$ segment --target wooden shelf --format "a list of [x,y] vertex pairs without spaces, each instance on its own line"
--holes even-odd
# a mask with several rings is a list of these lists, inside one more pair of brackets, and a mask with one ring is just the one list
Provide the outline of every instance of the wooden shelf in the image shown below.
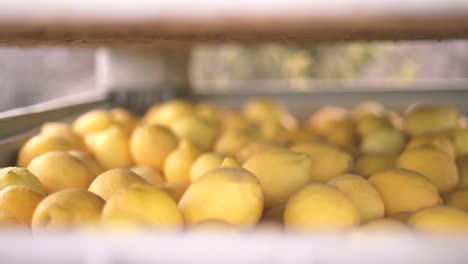
[[318,0],[238,0],[234,1],[204,0],[197,1],[179,0],[164,1],[134,0],[95,1],[91,0],[72,1],[60,0],[44,0],[39,2],[32,0],[16,0],[0,4],[0,45],[116,45],[180,43],[237,41],[246,42],[279,41],[287,42],[306,41],[377,40],[426,39],[451,39],[468,38],[468,1],[458,0]]

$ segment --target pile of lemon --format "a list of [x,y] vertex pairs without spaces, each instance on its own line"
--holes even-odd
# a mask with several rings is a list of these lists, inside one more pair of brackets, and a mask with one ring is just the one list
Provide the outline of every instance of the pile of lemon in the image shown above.
[[71,123],[45,123],[38,134],[29,139],[19,150],[17,166],[0,169],[0,227],[27,227],[34,231],[91,228],[150,230],[211,230],[235,232],[254,229],[260,230],[305,232],[368,231],[373,230],[440,233],[468,233],[468,131],[464,117],[450,106],[421,104],[410,107],[403,115],[393,112],[374,102],[363,103],[349,110],[331,106],[319,108],[305,122],[300,122],[278,104],[266,99],[253,99],[238,112],[230,111],[209,103],[192,103],[182,100],[174,100],[155,105],[140,119],[123,109],[95,110],[84,114]]

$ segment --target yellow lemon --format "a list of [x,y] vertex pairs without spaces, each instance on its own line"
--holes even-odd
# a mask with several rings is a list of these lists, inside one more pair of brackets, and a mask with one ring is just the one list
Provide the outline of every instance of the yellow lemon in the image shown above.
[[409,219],[407,223],[418,231],[427,233],[440,234],[464,234],[468,233],[468,214],[462,210],[445,206],[434,206],[425,208],[413,213]]
[[223,132],[217,140],[214,147],[214,151],[226,155],[235,157],[240,150],[251,143],[256,141],[260,138],[258,133],[251,130],[228,130]]
[[69,141],[74,147],[74,149],[85,151],[87,151],[87,148],[82,137],[74,131],[71,125],[65,123],[55,122],[46,122],[48,123],[44,123],[41,127],[40,134],[50,135],[54,136],[61,137]]
[[216,153],[212,152],[208,152],[201,155],[195,160],[191,168],[190,173],[190,177],[191,181],[195,180],[207,172],[217,168],[220,167],[223,161],[226,156]]
[[458,189],[452,192],[447,194],[444,198],[445,204],[446,205],[450,207],[457,208],[463,210],[468,211],[468,187],[463,187],[465,188]]
[[157,124],[161,125],[168,126],[173,123],[177,120],[184,117],[194,115],[194,108],[192,104],[187,101],[183,100],[171,100],[158,105],[156,105],[149,109],[144,118],[145,122],[149,124]]
[[32,230],[47,229],[58,229],[82,227],[96,224],[100,218],[102,209],[105,203],[103,199],[96,195],[86,190],[76,189],[67,189],[51,194],[41,201],[34,212],[32,220]]
[[363,117],[370,115],[377,116],[381,116],[385,113],[385,109],[383,105],[378,102],[374,101],[365,101],[360,103],[352,108],[350,113],[353,119],[358,120],[362,118]]
[[293,195],[287,202],[284,213],[284,222],[286,229],[296,231],[340,231],[351,228],[359,224],[359,212],[348,197],[336,187],[320,183],[315,183],[308,185],[298,192]]
[[397,164],[398,156],[397,154],[367,154],[369,155],[364,155],[357,158],[354,169],[354,172],[359,175],[361,175],[366,178],[376,173],[396,168]]
[[130,145],[132,156],[137,165],[148,165],[154,167],[155,169],[162,170],[167,156],[177,147],[178,141],[177,137],[167,128],[156,125],[147,126],[149,125],[143,125],[136,128],[131,137]]
[[260,181],[260,185],[263,191],[265,202],[265,208],[269,209],[278,205],[286,203],[287,199],[294,193],[306,185],[309,181],[309,175],[311,164],[309,157],[305,154],[301,153],[296,153],[285,149],[283,150],[275,150],[263,152],[253,156],[243,163],[242,167],[253,173]]
[[88,168],[82,161],[66,152],[48,152],[32,160],[28,167],[28,170],[35,175],[36,175],[44,187],[45,191],[50,194],[65,189],[74,188],[87,189],[93,178],[91,171]]
[[358,210],[360,215],[360,220],[364,223],[377,218],[383,217],[385,212],[384,204],[380,195],[371,183],[370,183],[364,178],[360,176],[351,174],[345,174],[332,178],[328,183],[331,185],[335,186],[348,196]]
[[195,107],[195,111],[197,115],[204,119],[214,123],[218,124],[222,121],[223,115],[223,109],[222,109],[218,106],[217,105],[205,102],[201,102],[203,103],[198,103]]
[[422,146],[431,146],[444,152],[448,155],[453,158],[455,158],[455,150],[454,146],[450,140],[446,136],[439,134],[423,134],[425,135],[416,136],[412,138],[408,144],[407,143],[406,149],[413,149],[418,148]]
[[178,202],[181,198],[185,192],[189,185],[188,183],[176,182],[167,182],[160,185],[160,187],[165,191],[172,197],[174,201]]
[[33,174],[26,168],[14,167],[7,167],[0,170],[0,190],[12,185],[21,185],[26,186],[37,191],[42,194],[46,194],[43,186],[37,177]]
[[79,134],[84,137],[88,134],[103,131],[115,123],[112,120],[111,116],[108,111],[102,110],[92,110],[78,117],[73,123],[73,129]]
[[171,129],[178,137],[182,139],[186,139],[190,141],[202,150],[208,150],[212,148],[216,140],[219,133],[219,129],[217,125],[209,121],[203,119],[194,115],[191,115],[180,119],[169,125]]
[[89,191],[94,193],[98,195],[107,201],[112,195],[118,191],[135,183],[147,183],[144,179],[137,174],[128,169],[117,169],[119,168],[106,171],[96,177],[89,187]]
[[421,147],[404,151],[400,156],[398,162],[398,167],[419,172],[430,180],[438,189],[442,193],[452,190],[457,186],[459,179],[457,168],[454,160],[444,152],[429,146],[423,146]]
[[109,199],[104,207],[102,215],[103,219],[108,219],[114,216],[124,215],[131,219],[135,219],[142,222],[147,226],[165,229],[181,228],[183,224],[183,219],[174,200],[164,191],[158,188],[145,184],[135,184],[117,192]]
[[360,149],[362,153],[367,154],[394,153],[393,154],[399,153],[404,149],[405,143],[403,135],[400,131],[392,128],[388,129],[383,129],[375,130],[371,132],[364,136],[361,142]]
[[360,136],[363,137],[375,131],[385,129],[392,129],[393,127],[389,119],[384,115],[367,114],[362,116],[356,121],[357,123],[357,130]]
[[449,106],[445,105],[427,105],[421,104],[411,107],[406,113],[404,119],[404,126],[407,132],[412,135],[419,135],[429,133],[435,133],[445,131],[456,127],[458,123],[459,116],[456,110]]
[[346,109],[338,107],[330,106],[324,106],[312,114],[306,122],[308,126],[316,131],[322,135],[332,130],[335,125],[338,121],[352,123],[350,119],[349,113]]
[[40,134],[30,138],[21,148],[19,151],[17,165],[20,167],[27,167],[32,160],[37,157],[45,153],[52,151],[67,151],[75,149],[75,146],[69,141],[62,137],[51,135]]
[[92,178],[94,179],[97,175],[101,174],[104,170],[92,156],[84,152],[78,151],[68,151],[69,154],[75,157],[81,161],[87,166],[91,173]]
[[130,151],[130,139],[128,134],[121,127],[115,126],[110,126],[110,127],[97,133],[91,134],[86,137],[86,142],[89,147],[90,148],[99,164],[105,169],[120,168],[126,168],[131,167],[133,163]]
[[374,186],[380,194],[384,203],[386,215],[392,215],[400,212],[413,211],[429,206],[440,204],[441,200],[436,187],[426,178],[422,175],[413,171],[402,169],[394,169],[374,174],[368,179]]
[[188,188],[183,195],[179,202],[179,207],[184,217],[185,221],[188,225],[196,224],[209,219],[217,219],[225,221],[236,226],[248,228],[253,226],[257,223],[261,216],[263,208],[263,197],[261,188],[257,178],[251,173],[243,169],[222,167],[218,169],[213,170],[196,179]]
[[281,125],[283,113],[284,111],[280,105],[272,101],[265,98],[257,98],[259,99],[254,99],[248,102],[243,108],[243,114],[249,119],[255,122],[261,123],[267,121],[269,122],[280,123]]
[[19,185],[14,185],[6,188],[0,191],[0,212],[3,212],[13,217],[18,222],[27,226],[30,226],[31,224],[33,214],[37,206],[40,202],[45,196],[39,192],[35,190],[25,186]]
[[123,108],[115,108],[110,111],[110,115],[113,122],[117,124],[121,127],[125,129],[127,133],[131,133],[137,125],[138,122],[136,117],[135,117],[127,110]]
[[310,181],[317,182],[325,182],[338,175],[351,171],[353,164],[353,160],[351,156],[335,147],[321,143],[311,142],[298,144],[291,147],[292,151],[304,153],[310,157],[311,163],[309,175],[310,175]]
[[166,160],[164,164],[164,174],[167,182],[177,182],[190,183],[190,176],[191,168],[193,164],[200,154],[200,151],[190,142],[185,140],[181,140],[178,147],[174,151],[170,153]]
[[242,163],[244,162],[251,157],[255,155],[266,151],[282,149],[283,147],[279,144],[273,142],[265,141],[258,141],[251,143],[246,146],[239,151],[236,156],[238,161]]
[[456,155],[460,156],[461,155],[468,154],[468,129],[464,128],[456,128],[451,130],[447,133],[455,149]]
[[161,185],[164,181],[164,178],[161,172],[157,170],[150,166],[139,166],[129,169],[140,176],[147,181],[147,182],[156,187]]

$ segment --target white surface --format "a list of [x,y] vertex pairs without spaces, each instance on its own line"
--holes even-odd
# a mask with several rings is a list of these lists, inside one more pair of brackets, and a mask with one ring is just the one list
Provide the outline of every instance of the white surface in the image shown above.
[[468,263],[468,237],[426,237],[408,234],[386,234],[367,236],[362,234],[338,235],[307,235],[251,233],[236,235],[169,234],[165,233],[115,234],[104,233],[60,234],[36,235],[2,232],[0,236],[0,263],[170,263],[380,263]]

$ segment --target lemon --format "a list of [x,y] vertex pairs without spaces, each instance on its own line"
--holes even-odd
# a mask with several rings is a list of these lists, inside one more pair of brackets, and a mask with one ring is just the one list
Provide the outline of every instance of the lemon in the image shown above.
[[65,123],[55,122],[47,122],[42,125],[40,130],[40,134],[55,136],[64,138],[72,144],[74,149],[85,151],[87,151],[87,148],[82,137],[74,131],[71,125]]
[[447,194],[444,198],[445,204],[446,205],[450,207],[457,208],[463,210],[468,211],[468,187],[463,187],[465,188],[458,189],[452,192]]
[[238,161],[242,163],[244,162],[251,157],[255,155],[266,151],[282,149],[283,147],[279,144],[273,142],[267,141],[258,141],[251,143],[246,146],[239,151],[236,156]]
[[183,100],[171,100],[158,105],[156,105],[149,109],[144,118],[145,122],[149,124],[157,124],[166,126],[170,125],[179,119],[184,117],[193,115],[195,110],[192,104],[187,101]]
[[131,167],[133,163],[130,151],[130,139],[125,130],[117,126],[111,126],[106,129],[96,133],[88,135],[85,139],[88,146],[90,148],[99,164],[105,169],[120,168],[127,168]]
[[253,173],[260,181],[260,185],[263,191],[265,203],[265,208],[269,209],[278,205],[286,203],[287,199],[294,193],[300,189],[308,183],[310,178],[309,177],[311,162],[308,156],[302,153],[296,153],[285,149],[283,150],[274,150],[260,153],[253,156],[243,163],[242,167]]
[[380,195],[371,183],[370,183],[364,178],[360,176],[351,174],[345,174],[332,178],[328,183],[331,185],[335,186],[348,196],[358,210],[359,212],[361,222],[364,223],[377,218],[383,217],[385,212],[384,204]]
[[76,189],[70,189],[57,192],[50,195],[41,201],[34,212],[32,220],[32,230],[45,229],[56,229],[73,228],[94,225],[100,220],[101,212],[105,202],[98,196],[86,190]]
[[98,195],[107,201],[112,195],[118,191],[135,183],[147,183],[144,179],[137,174],[128,169],[121,169],[117,168],[106,171],[96,177],[89,187],[89,191],[94,193]]
[[223,132],[217,140],[214,147],[214,151],[226,155],[235,157],[240,150],[251,143],[256,141],[260,138],[258,133],[251,130],[228,130]]
[[429,206],[440,204],[441,200],[436,187],[426,178],[422,175],[416,172],[404,169],[394,169],[374,174],[369,178],[369,182],[373,184],[381,196],[385,207],[385,215],[392,215],[400,212],[413,211]]
[[351,124],[350,116],[348,111],[343,108],[331,106],[324,106],[312,114],[309,118],[306,123],[309,127],[316,131],[320,134],[323,135],[332,130],[337,122],[345,122]]
[[400,153],[403,149],[405,145],[405,141],[403,135],[400,131],[396,129],[391,128],[389,129],[380,129],[370,132],[362,139],[360,147],[361,152],[365,154],[370,154],[391,153],[395,154]]
[[380,116],[384,115],[385,111],[385,109],[383,105],[378,102],[374,101],[365,101],[360,103],[352,108],[350,114],[353,119],[358,120],[362,118],[370,115],[373,116]]
[[104,207],[102,215],[103,219],[108,219],[113,217],[123,215],[141,222],[147,226],[165,229],[173,229],[182,227],[183,223],[182,216],[177,207],[177,205],[174,201],[167,193],[160,189],[146,184],[135,184],[117,192],[109,199]]
[[194,115],[191,115],[180,119],[169,125],[172,131],[180,138],[189,140],[201,150],[208,150],[212,148],[218,136],[219,132],[218,126],[211,122],[203,119]]
[[222,109],[218,106],[217,105],[205,102],[201,102],[203,103],[198,103],[195,107],[195,112],[198,116],[215,124],[217,124],[221,123],[223,116],[223,109]]
[[262,216],[261,220],[267,222],[274,222],[278,223],[283,224],[284,216],[285,205],[283,204],[284,205],[279,205],[274,207],[270,209],[265,211]]
[[43,186],[45,191],[50,194],[65,189],[74,188],[87,189],[93,178],[91,171],[88,168],[82,161],[66,152],[48,152],[32,160],[27,169],[39,179]]
[[19,151],[17,165],[20,167],[27,167],[32,160],[37,157],[45,153],[52,151],[67,151],[75,149],[75,146],[69,141],[62,137],[51,135],[40,134],[32,137],[23,145]]
[[222,120],[222,124],[224,131],[246,131],[254,129],[258,129],[258,128],[257,124],[252,121],[248,119],[243,115],[237,113],[231,112],[229,112],[224,115]]
[[132,156],[137,165],[148,165],[154,167],[155,169],[162,170],[167,156],[177,147],[178,139],[169,129],[161,126],[155,125],[147,126],[149,125],[143,125],[136,128],[131,137],[130,145]]
[[251,173],[243,169],[228,167],[224,167],[208,172],[197,179],[190,185],[183,195],[179,202],[179,207],[187,224],[191,225],[199,223],[203,221],[213,219],[222,220],[239,227],[247,228],[253,226],[257,223],[261,216],[263,208],[263,197],[261,188],[257,178]]
[[286,139],[287,137],[289,143],[294,144],[302,143],[310,141],[316,140],[320,137],[319,136],[316,132],[308,127],[304,126],[302,126],[289,130],[286,131]]
[[42,194],[46,194],[43,186],[37,177],[33,174],[26,168],[14,167],[7,167],[0,170],[0,190],[12,185],[21,185],[26,186],[37,191]]
[[428,207],[420,210],[412,214],[407,223],[418,231],[427,233],[440,234],[464,234],[468,233],[468,214],[462,210],[449,207],[445,206],[436,206],[432,207]]
[[265,122],[282,123],[282,118],[284,111],[280,105],[272,101],[265,98],[259,98],[249,101],[243,108],[243,114],[250,120],[260,123]]
[[338,148],[325,144],[313,142],[298,144],[291,147],[292,151],[304,153],[308,155],[311,160],[311,164],[309,173],[310,181],[315,182],[325,182],[336,176],[350,171],[353,164],[353,160],[351,156]]
[[380,219],[375,219],[366,223],[363,225],[358,229],[359,231],[370,232],[374,233],[375,232],[406,232],[410,231],[410,228],[405,224],[400,221],[395,220],[390,218],[378,218]]
[[369,155],[364,155],[357,158],[354,169],[355,173],[362,176],[366,178],[376,173],[396,168],[397,165],[398,155],[394,154],[367,154]]
[[221,165],[220,164],[220,168],[230,168],[243,169],[241,165],[234,159],[229,157],[226,157],[223,161]]
[[92,110],[78,117],[73,123],[73,129],[79,134],[84,137],[88,134],[103,131],[115,123],[112,120],[111,116],[108,111],[102,110]]
[[135,117],[127,110],[123,108],[115,108],[111,110],[110,109],[110,114],[112,121],[127,131],[127,133],[131,133],[137,125],[138,122],[136,117]]
[[459,116],[456,110],[449,106],[445,105],[427,105],[421,104],[412,107],[408,110],[404,117],[404,126],[407,132],[413,135],[419,135],[429,133],[435,133],[445,131],[456,127],[458,123]]
[[287,202],[284,213],[284,222],[286,229],[297,231],[340,231],[351,228],[359,224],[359,212],[348,197],[336,187],[320,183],[316,183],[308,185],[293,195]]
[[456,154],[460,156],[461,155],[468,154],[468,129],[464,128],[456,128],[448,132],[448,135],[455,149]]
[[355,153],[357,150],[357,146],[358,140],[354,125],[349,118],[345,120],[333,121],[330,122],[330,130],[323,134],[322,133],[322,137],[326,143],[337,147],[351,154]]
[[286,143],[288,139],[287,136],[287,131],[284,127],[283,125],[276,123],[270,121],[270,122],[264,121],[266,122],[259,123],[259,127],[262,138],[269,141],[280,143]]
[[91,173],[92,178],[94,179],[97,175],[101,174],[104,170],[92,156],[84,152],[78,151],[68,151],[68,153],[83,162],[88,168]]
[[166,160],[164,164],[164,174],[167,182],[177,182],[190,183],[190,176],[191,168],[193,164],[200,154],[200,151],[190,142],[186,140],[181,140],[178,146],[174,151],[170,153]]
[[458,168],[459,174],[459,186],[462,187],[468,186],[468,155],[462,155],[457,158],[456,163]]
[[15,218],[16,222],[29,226],[31,225],[32,218],[34,211],[39,203],[45,196],[39,192],[35,190],[25,186],[19,185],[15,185],[4,188],[0,192],[0,212],[3,212]]
[[415,171],[420,173],[429,179],[438,189],[442,193],[452,190],[457,186],[459,179],[458,171],[454,160],[444,152],[429,146],[423,146],[418,148],[404,151],[400,156],[398,162],[398,167]]
[[165,191],[172,197],[174,201],[178,202],[181,198],[185,192],[189,185],[188,183],[176,182],[167,182],[160,185],[160,187]]
[[375,131],[379,130],[392,129],[393,127],[389,119],[384,115],[367,114],[362,116],[361,116],[357,119],[356,124],[357,122],[356,128],[358,132],[358,134],[362,137],[364,137]]
[[191,181],[195,180],[207,172],[217,168],[220,167],[223,161],[226,156],[216,153],[212,152],[208,152],[201,155],[195,160],[191,168],[190,173],[190,177]]
[[446,136],[438,134],[423,134],[425,135],[416,136],[412,138],[408,144],[407,143],[406,149],[413,149],[418,148],[422,146],[431,146],[441,151],[446,153],[448,155],[453,158],[455,158],[455,150],[454,146],[450,140]]
[[147,181],[147,182],[156,187],[161,185],[164,181],[164,178],[161,172],[157,170],[150,166],[139,166],[129,169],[140,176]]

